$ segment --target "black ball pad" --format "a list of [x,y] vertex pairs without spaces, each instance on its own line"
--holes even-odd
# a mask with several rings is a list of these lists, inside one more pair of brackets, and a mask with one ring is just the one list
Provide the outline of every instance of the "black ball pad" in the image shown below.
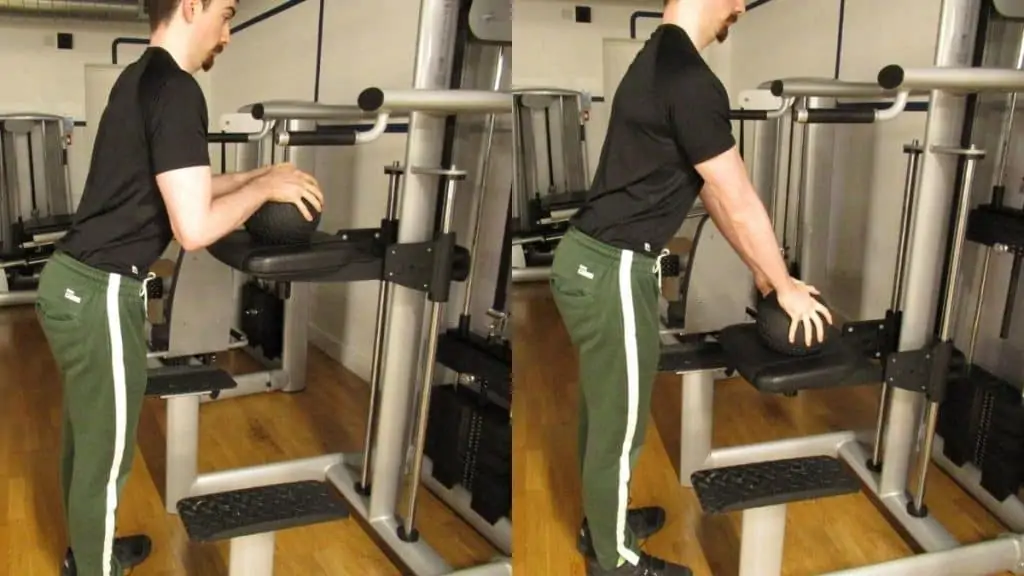
[[819,353],[802,357],[783,354],[765,347],[755,322],[727,327],[720,332],[718,339],[725,353],[728,364],[757,389],[767,393],[786,393],[807,389],[830,388],[869,382],[869,374],[877,375],[877,371],[872,372],[869,362],[843,343],[839,336],[827,338]]
[[[822,319],[825,328],[824,341],[819,340],[812,324],[812,329],[815,333],[810,346],[805,343],[805,331],[802,323],[797,325],[794,342],[789,342],[789,331],[792,320],[788,313],[780,306],[776,292],[772,291],[766,296],[758,300],[757,307],[757,325],[762,339],[765,345],[777,352],[793,356],[803,356],[820,353],[825,341],[840,337],[839,333]],[[823,299],[819,296],[813,296],[820,302],[824,303]]]
[[299,244],[308,243],[319,225],[322,215],[308,201],[303,200],[314,219],[310,221],[306,220],[302,213],[291,203],[267,202],[251,216],[245,223],[245,228],[259,243],[274,245]]

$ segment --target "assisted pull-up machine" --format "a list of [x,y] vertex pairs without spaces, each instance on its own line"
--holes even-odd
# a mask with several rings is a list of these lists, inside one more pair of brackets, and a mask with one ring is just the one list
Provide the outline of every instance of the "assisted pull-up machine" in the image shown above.
[[[683,388],[681,455],[681,482],[694,487],[706,513],[743,512],[740,576],[775,576],[781,573],[787,503],[867,490],[923,553],[903,559],[834,573],[846,575],[893,576],[951,574],[962,576],[1010,572],[1024,575],[1024,508],[1015,495],[998,500],[978,485],[978,476],[949,470],[963,487],[1009,527],[1012,533],[981,543],[961,544],[928,512],[924,489],[931,460],[943,461],[935,439],[939,408],[956,363],[953,336],[964,240],[968,238],[971,193],[978,162],[986,152],[972,145],[960,146],[965,94],[1024,91],[1024,73],[1014,70],[965,68],[957,59],[974,43],[973,22],[962,15],[980,13],[978,0],[943,0],[934,68],[885,67],[875,85],[820,79],[785,80],[772,83],[775,96],[798,99],[826,96],[892,98],[891,107],[880,110],[792,110],[802,123],[866,123],[890,120],[905,108],[911,95],[927,94],[929,105],[924,141],[904,148],[910,159],[892,308],[883,320],[849,323],[843,327],[844,337],[829,340],[820,354],[802,359],[771,353],[760,343],[752,324],[729,325],[716,334],[683,335],[679,344],[666,347],[661,368],[682,374]],[[850,431],[726,448],[712,448],[714,372],[722,368],[734,369],[757,389],[767,393],[791,394],[810,388],[833,388],[882,382],[883,392],[873,447],[871,432]],[[941,250],[952,215],[950,251]],[[863,338],[867,330],[875,330],[874,338]]]
[[[417,56],[412,90],[366,89],[355,107],[296,102],[264,102],[250,107],[253,117],[266,122],[263,134],[275,134],[275,144],[293,146],[366,145],[378,139],[392,116],[408,115],[409,127],[404,162],[384,167],[390,181],[386,212],[378,229],[317,233],[307,245],[271,246],[257,244],[244,230],[235,232],[207,250],[217,261],[254,279],[288,283],[380,281],[366,440],[363,453],[326,455],[247,468],[197,474],[195,437],[180,451],[168,450],[168,469],[189,458],[184,473],[169,475],[168,507],[178,511],[192,539],[202,541],[231,540],[230,575],[269,576],[273,571],[274,530],[355,516],[406,572],[422,576],[454,574],[511,575],[511,535],[508,523],[489,524],[456,496],[441,499],[506,555],[485,565],[457,571],[418,535],[415,524],[421,475],[430,475],[424,456],[429,409],[443,312],[452,284],[467,279],[469,251],[457,245],[453,229],[454,199],[468,173],[456,166],[441,165],[445,121],[450,115],[511,115],[512,95],[496,91],[448,90],[458,2],[451,0],[424,0],[421,5]],[[362,132],[317,129],[317,122],[375,118],[374,127]],[[157,375],[157,380],[188,377],[189,371],[208,379],[211,367],[176,367],[177,373]],[[205,394],[203,390],[191,390],[184,396]],[[169,402],[183,397],[168,393]]]

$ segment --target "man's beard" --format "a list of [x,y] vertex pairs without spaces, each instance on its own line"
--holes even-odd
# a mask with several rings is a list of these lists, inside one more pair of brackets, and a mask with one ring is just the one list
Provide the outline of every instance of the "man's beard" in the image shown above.
[[733,14],[727,20],[716,35],[716,39],[719,43],[723,43],[727,38],[729,34],[729,29],[738,19],[737,15]]
[[211,70],[215,63],[216,56],[223,52],[223,45],[216,47],[204,61],[202,65],[202,69],[204,72],[208,72]]

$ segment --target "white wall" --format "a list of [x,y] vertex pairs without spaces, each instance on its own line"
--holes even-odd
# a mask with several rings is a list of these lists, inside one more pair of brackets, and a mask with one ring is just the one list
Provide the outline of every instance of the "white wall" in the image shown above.
[[[4,71],[0,84],[0,112],[35,112],[70,116],[80,123],[86,121],[85,64],[110,64],[112,40],[124,36],[135,37],[148,35],[148,25],[144,23],[116,22],[95,22],[59,19],[0,16],[0,70]],[[91,151],[91,139],[87,134],[88,127],[79,125],[73,135],[73,143],[68,155],[72,195],[79,199],[86,177]],[[122,45],[118,51],[121,62],[128,62],[138,57],[144,46]],[[73,50],[57,50],[57,32],[73,33]]]
[[[662,0],[614,0],[583,3],[558,0],[516,0],[512,43],[517,47],[518,57],[513,72],[512,82],[514,87],[555,87],[586,92],[597,98],[593,105],[587,129],[587,150],[591,178],[596,170],[607,125],[610,101],[605,92],[605,81],[603,52],[606,39],[630,39],[630,17],[634,12],[661,10]],[[637,44],[648,38],[660,22],[656,19],[643,18],[637,21]],[[591,6],[591,23],[575,23],[574,7],[581,4]]]

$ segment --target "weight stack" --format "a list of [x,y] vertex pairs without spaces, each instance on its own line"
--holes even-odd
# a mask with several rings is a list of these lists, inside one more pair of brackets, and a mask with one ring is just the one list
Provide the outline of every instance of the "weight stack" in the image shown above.
[[493,404],[478,408],[478,414],[480,418],[479,433],[476,444],[475,467],[471,490],[472,494],[471,508],[492,525],[505,516],[511,515],[511,422],[507,411]]
[[984,453],[980,455],[981,486],[1000,502],[1017,493],[1024,481],[1024,409],[1021,392],[1006,382],[998,381],[991,385],[991,407]]
[[507,409],[488,401],[484,395],[465,386],[444,385],[435,387],[432,397],[425,448],[425,453],[433,463],[432,477],[448,490],[459,484],[471,493],[471,508],[488,522],[495,523],[511,512],[511,423]]

